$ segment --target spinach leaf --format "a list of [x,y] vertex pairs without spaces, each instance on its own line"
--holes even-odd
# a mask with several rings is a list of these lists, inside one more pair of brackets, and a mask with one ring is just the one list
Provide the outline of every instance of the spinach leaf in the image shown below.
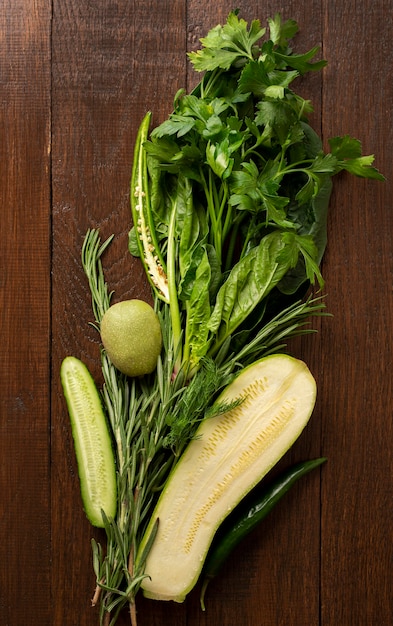
[[215,305],[208,323],[209,330],[217,336],[214,347],[214,352],[251,313],[257,305],[277,284],[285,274],[293,262],[293,258],[287,255],[285,260],[280,260],[282,252],[286,245],[281,231],[275,231],[265,236],[258,246],[254,248],[233,267],[226,280],[218,292]]

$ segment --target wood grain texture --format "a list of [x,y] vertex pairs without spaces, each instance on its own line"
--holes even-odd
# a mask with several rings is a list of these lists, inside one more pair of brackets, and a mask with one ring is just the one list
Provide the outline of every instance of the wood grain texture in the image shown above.
[[[323,449],[329,458],[330,473],[324,474],[322,486],[322,560],[321,581],[323,592],[322,623],[327,625],[390,624],[393,606],[389,573],[393,564],[392,532],[389,520],[392,515],[392,481],[393,460],[390,448],[393,439],[392,416],[392,352],[393,222],[390,199],[392,134],[386,124],[392,113],[387,111],[393,98],[391,60],[388,53],[392,32],[382,27],[391,11],[390,2],[380,2],[362,6],[350,1],[342,10],[328,12],[325,17],[325,37],[324,53],[330,60],[324,83],[324,132],[326,136],[347,132],[361,139],[366,153],[374,153],[388,180],[384,185],[355,180],[343,175],[337,183],[332,205],[328,248],[325,270],[330,279],[329,298],[330,308],[334,315],[334,324],[324,327],[321,338],[330,351],[324,355],[325,364],[322,391],[325,407],[323,419]],[[346,41],[345,54],[334,45],[335,40]]]
[[[81,508],[72,442],[69,437],[69,421],[59,389],[58,373],[61,360],[68,352],[81,357],[98,377],[99,353],[97,333],[87,325],[91,318],[90,296],[80,262],[81,243],[88,228],[99,227],[103,240],[113,232],[117,235],[105,259],[106,278],[110,289],[114,291],[114,301],[128,297],[149,298],[149,292],[138,262],[132,260],[127,251],[128,232],[131,224],[128,194],[133,148],[137,129],[145,112],[151,108],[156,123],[168,114],[177,80],[185,75],[184,42],[184,8],[181,3],[153,2],[154,20],[148,19],[144,4],[136,2],[93,2],[68,0],[54,4],[53,29],[53,209],[54,213],[53,260],[53,306],[57,313],[53,320],[53,336],[57,338],[53,350],[53,398],[52,475],[53,581],[57,600],[54,606],[55,623],[86,625],[97,622],[97,612],[89,607],[95,584],[91,568],[90,527]],[[68,572],[69,583],[65,585],[64,572]],[[98,533],[95,537],[103,543],[103,537]],[[74,608],[70,616],[70,600]],[[89,574],[85,576],[87,563]]]
[[[186,58],[186,50],[197,49],[200,39],[234,7],[226,0],[153,0],[149,3],[127,0],[5,0],[0,9],[1,200],[2,208],[0,271],[2,358],[0,362],[0,514],[2,537],[0,552],[0,616],[8,625],[98,626],[97,610],[89,606],[95,584],[91,561],[90,537],[103,541],[103,534],[90,528],[82,510],[69,422],[59,382],[59,366],[66,353],[80,356],[100,381],[98,336],[91,325],[90,297],[80,262],[80,247],[88,227],[99,227],[103,238],[116,233],[104,260],[106,276],[115,298],[151,296],[138,262],[126,253],[130,217],[128,191],[135,135],[142,116],[151,109],[155,125],[169,114],[175,92],[182,87],[191,88],[198,80]],[[298,82],[300,91],[314,103],[313,124],[324,140],[346,132],[361,139],[365,153],[373,153],[388,181],[382,184],[341,175],[337,178],[331,204],[328,247],[323,265],[328,307],[335,317],[318,321],[319,334],[296,341],[292,350],[308,363],[318,382],[318,400],[311,423],[279,466],[321,454],[328,456],[328,465],[299,483],[265,522],[233,555],[223,573],[208,589],[206,613],[201,612],[197,588],[182,606],[139,599],[139,626],[390,626],[393,609],[390,576],[393,564],[392,535],[392,354],[393,298],[392,136],[393,66],[391,4],[389,0],[330,2],[290,0],[283,4],[238,1],[244,19],[265,18],[278,12],[299,22],[298,51],[320,44],[329,67]],[[125,611],[118,625],[130,624]]]
[[50,128],[50,7],[47,2],[38,0],[33,8],[18,0],[3,2],[0,11],[0,194],[1,198],[0,311],[0,336],[2,351],[0,362],[0,529],[0,615],[4,624],[22,624],[30,614],[32,606],[38,623],[51,623],[48,595],[50,587],[50,506],[49,467],[50,381],[49,374],[50,352],[50,194],[49,170]]

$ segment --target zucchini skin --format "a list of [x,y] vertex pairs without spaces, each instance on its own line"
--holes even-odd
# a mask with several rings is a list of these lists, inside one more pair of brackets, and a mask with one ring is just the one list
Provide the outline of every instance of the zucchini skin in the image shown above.
[[67,355],[61,365],[60,376],[69,414],[71,425],[79,476],[81,494],[84,510],[88,519],[94,527],[105,528],[105,518],[113,518],[116,514],[117,498],[116,470],[111,438],[106,418],[99,393],[90,372],[84,363],[75,357]]
[[207,586],[212,579],[218,574],[226,560],[241,541],[258,526],[261,521],[268,515],[282,498],[300,478],[326,462],[326,457],[319,458],[298,463],[290,467],[273,480],[262,493],[258,492],[253,498],[248,501],[246,507],[244,502],[239,504],[232,514],[224,523],[225,528],[218,531],[217,539],[213,543],[209,551],[204,565],[202,586],[200,600],[202,609],[205,610],[204,597]]

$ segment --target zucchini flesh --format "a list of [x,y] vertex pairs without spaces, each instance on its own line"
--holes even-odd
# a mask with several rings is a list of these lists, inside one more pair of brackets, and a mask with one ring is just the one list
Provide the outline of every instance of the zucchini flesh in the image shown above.
[[238,503],[278,461],[298,437],[309,420],[316,401],[316,383],[305,363],[290,356],[280,354],[266,357],[246,368],[224,391],[218,401],[230,403],[241,397],[242,402],[226,413],[203,421],[172,473],[159,499],[141,545],[141,553],[158,519],[158,531],[145,563],[146,578],[142,581],[143,594],[149,598],[182,602],[197,581],[210,545],[217,528]]
[[107,518],[112,518],[116,515],[117,502],[116,471],[111,439],[99,394],[90,373],[84,363],[75,357],[67,356],[62,363],[60,371],[61,380],[70,418],[78,469],[83,506],[87,517],[92,525],[99,527],[104,527],[103,510]]

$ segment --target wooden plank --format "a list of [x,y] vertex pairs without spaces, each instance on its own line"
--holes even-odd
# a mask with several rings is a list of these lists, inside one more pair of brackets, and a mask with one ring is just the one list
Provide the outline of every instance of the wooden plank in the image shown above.
[[[205,626],[212,624],[240,624],[244,625],[263,624],[271,626],[280,624],[313,625],[319,622],[320,515],[320,493],[319,472],[295,488],[255,533],[250,536],[233,554],[221,575],[209,587],[206,600],[207,608],[206,613],[201,613],[199,606],[199,586],[190,596],[186,623],[191,626]],[[317,2],[305,4],[298,2],[289,2],[281,12],[283,19],[296,19],[300,29],[294,43],[297,51],[302,52],[322,43],[322,23],[321,4]],[[200,2],[189,0],[188,5],[188,48],[199,48],[199,38],[205,35],[209,29],[219,23],[224,23],[231,8],[226,1],[216,2],[201,12]],[[319,416],[321,408],[318,403],[312,420],[302,437],[279,465],[281,469],[296,461],[319,456],[320,452],[320,427]],[[320,74],[310,74],[298,84],[298,91],[306,98],[310,98],[315,106],[314,120],[316,131],[320,130],[322,78]],[[262,6],[256,3],[241,2],[236,5],[240,10],[239,16],[249,22],[254,19],[260,19],[262,25],[267,27],[267,18],[273,17],[278,10],[275,2],[267,2]],[[304,341],[298,341],[294,347],[294,353],[308,362],[316,376],[319,372],[318,359],[320,347],[319,338],[308,338]],[[195,84],[195,76],[190,72],[188,77],[189,88]]]
[[386,183],[359,181],[344,175],[338,180],[331,210],[330,241],[325,268],[328,277],[329,305],[335,320],[323,330],[323,342],[328,348],[322,356],[324,362],[323,411],[323,449],[329,458],[329,468],[323,476],[322,528],[322,625],[345,625],[390,624],[393,609],[390,576],[393,560],[391,520],[392,516],[392,385],[391,368],[393,347],[391,330],[393,322],[392,291],[393,256],[392,247],[393,222],[391,209],[392,183],[391,119],[392,85],[389,75],[393,59],[391,45],[392,36],[391,3],[382,1],[357,3],[351,1],[326,13],[325,55],[330,59],[324,82],[324,136],[348,133],[362,140],[365,154],[375,153],[378,165],[388,178]]
[[0,201],[2,209],[0,271],[0,341],[2,348],[0,363],[0,490],[1,496],[0,519],[2,539],[0,543],[0,612],[3,623],[22,626],[31,614],[37,623],[50,624],[50,528],[49,439],[50,287],[50,101],[50,3],[43,1],[4,0],[0,13]]
[[[90,546],[91,535],[103,541],[102,533],[92,531],[82,512],[70,429],[58,377],[61,359],[69,353],[81,356],[99,379],[98,338],[92,328],[88,289],[79,263],[80,247],[87,228],[98,225],[104,238],[113,232],[117,235],[105,258],[107,278],[116,298],[150,296],[138,263],[125,253],[129,226],[128,187],[135,133],[145,110],[154,110],[154,125],[168,115],[176,89],[194,85],[196,80],[185,60],[185,51],[198,46],[198,40],[233,8],[225,1],[152,1],[147,11],[145,3],[78,0],[22,2],[6,0],[0,13],[1,52],[1,190],[3,211],[1,268],[1,341],[5,347],[0,374],[2,382],[0,432],[1,519],[4,536],[0,554],[0,612],[6,623],[23,626],[32,614],[42,624],[90,626],[98,623],[97,612],[89,606],[94,587]],[[348,132],[361,139],[366,152],[376,152],[378,164],[389,178],[384,184],[339,177],[332,202],[328,249],[324,265],[329,307],[335,318],[321,321],[319,335],[296,343],[295,352],[309,363],[319,385],[318,403],[311,424],[281,465],[324,453],[330,458],[322,473],[322,501],[318,474],[299,484],[267,521],[231,558],[222,576],[209,589],[206,614],[199,610],[198,588],[182,606],[139,599],[139,626],[267,625],[320,626],[390,624],[392,611],[389,572],[392,564],[391,409],[392,246],[391,186],[392,156],[390,141],[392,86],[390,78],[392,27],[390,1],[305,3],[293,0],[286,4],[282,15],[296,19],[302,27],[295,46],[302,50],[322,42],[329,69],[301,81],[302,92],[315,103],[314,125],[325,137]],[[264,19],[278,9],[272,1],[264,4],[239,2],[242,17]],[[50,333],[50,174],[53,182],[53,321]],[[50,167],[50,19],[53,5],[53,98],[52,171]],[[48,481],[49,391],[52,385],[51,500]],[[126,611],[118,626],[130,623]]]
[[[87,323],[92,320],[89,293],[80,263],[80,250],[87,228],[99,227],[103,239],[115,232],[116,237],[105,257],[105,270],[109,288],[115,291],[114,300],[129,297],[149,298],[150,292],[139,265],[127,252],[128,231],[131,224],[128,193],[134,143],[138,126],[147,110],[154,110],[154,124],[165,118],[172,106],[172,92],[184,84],[186,60],[184,54],[185,28],[184,3],[158,0],[148,4],[121,0],[115,3],[68,0],[54,2],[53,38],[53,207],[54,214],[53,287],[54,324],[53,329],[53,414],[54,418],[52,442],[53,528],[53,577],[56,601],[53,607],[53,624],[86,626],[98,623],[98,612],[89,605],[95,585],[90,546],[91,535],[104,544],[104,534],[92,531],[82,511],[70,428],[58,377],[61,360],[66,354],[73,354],[82,358],[100,381],[98,335]],[[164,607],[158,604],[148,608],[149,624],[160,624]],[[126,611],[119,623],[130,623]]]

